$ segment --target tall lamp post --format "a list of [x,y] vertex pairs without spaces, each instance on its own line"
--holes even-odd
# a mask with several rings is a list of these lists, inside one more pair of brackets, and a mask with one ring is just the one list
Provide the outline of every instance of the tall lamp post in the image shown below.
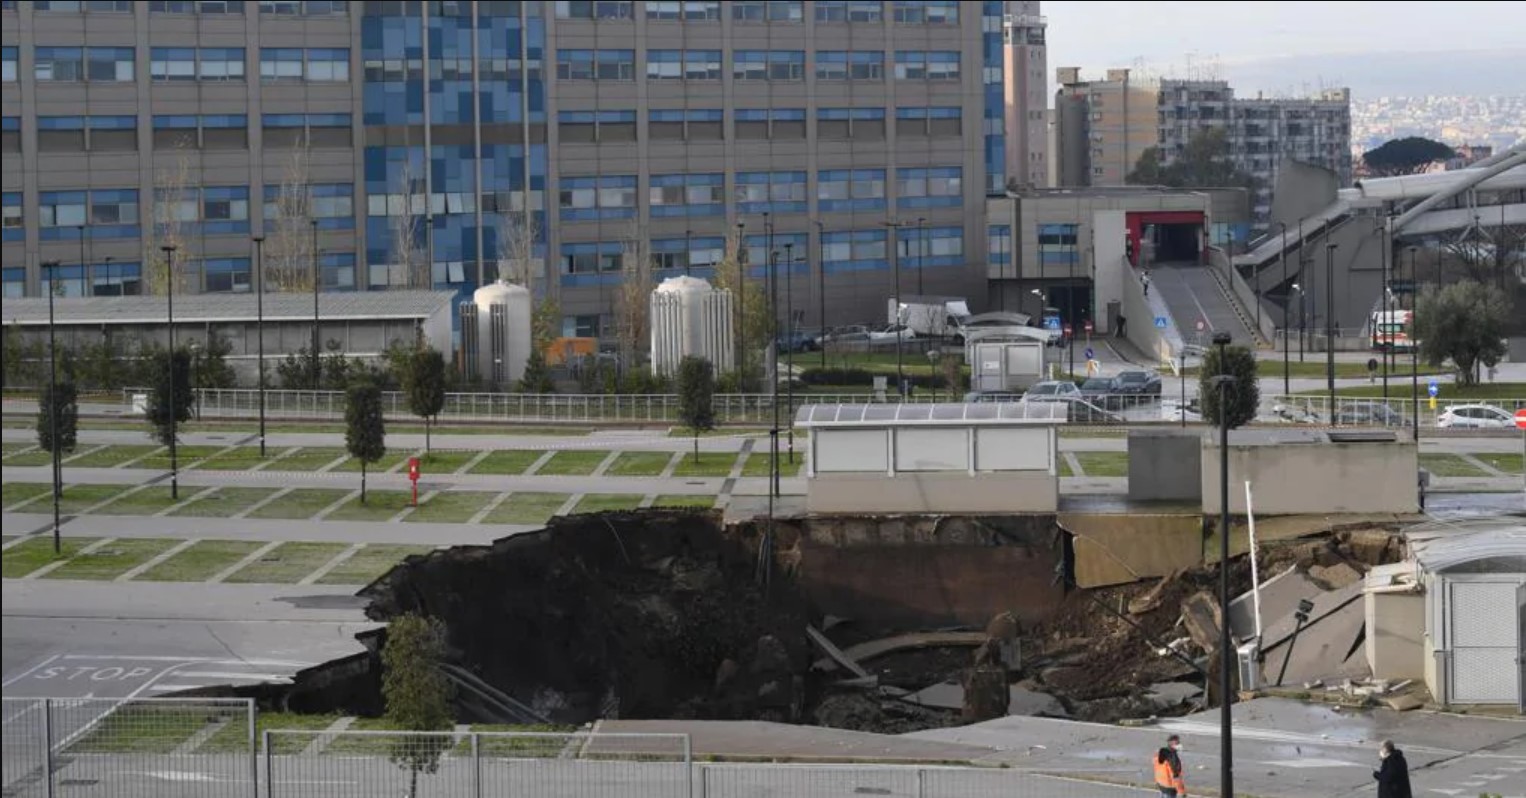
[[1383,332],[1384,345],[1382,349],[1383,385],[1383,397],[1385,409],[1388,405],[1389,393],[1389,364],[1394,342],[1392,334],[1392,303],[1390,250],[1392,245],[1391,232],[1392,215],[1388,214],[1383,221],[1383,237],[1380,248],[1382,259],[1383,281],[1383,303],[1384,311],[1381,323],[1374,332]]
[[820,367],[824,370],[827,366],[827,355],[825,349],[825,338],[827,329],[826,318],[825,287],[825,258],[824,223],[819,220],[815,220],[818,232],[818,258],[817,267],[818,289],[818,313],[822,336],[818,341],[818,345],[820,360]]
[[1332,242],[1326,244],[1327,261],[1326,302],[1326,366],[1327,386],[1329,397],[1329,411],[1333,416],[1336,404],[1335,383],[1335,368],[1334,347],[1337,330],[1335,323],[1333,303],[1334,284],[1333,275],[1333,253],[1339,246]]
[[[1418,408],[1419,397],[1418,382],[1418,356],[1419,340],[1413,333],[1414,328],[1412,319],[1410,341],[1412,357],[1412,394],[1411,398],[1412,412],[1412,427],[1414,439],[1417,444],[1419,439]],[[1418,295],[1417,246],[1412,245],[1407,248],[1410,257],[1412,292],[1411,310],[1413,318],[1417,318],[1418,306]]]
[[[793,357],[798,344],[795,334],[795,323],[793,313],[793,303],[792,274],[795,261],[793,253],[793,241],[785,242],[785,268],[786,340],[787,380],[786,385],[788,414],[787,424],[788,448],[787,452],[788,462],[793,463],[793,421],[795,410],[793,400],[793,384],[794,380]],[[778,477],[776,472],[776,486]]]
[[773,423],[770,432],[770,489],[773,496],[779,496],[779,441],[780,425],[777,365],[778,365],[778,320],[777,315],[778,303],[777,288],[778,282],[777,278],[778,252],[770,250],[768,254],[768,266],[769,312],[771,339],[765,351],[770,354],[769,372]]
[[170,424],[169,447],[171,466],[171,495],[173,500],[178,500],[178,466],[177,439],[178,435],[177,398],[174,392],[175,386],[175,370],[176,340],[173,316],[173,294],[176,277],[174,270],[175,245],[162,245],[160,248],[165,255],[166,269],[168,337],[169,346],[168,350],[167,387],[168,414]]
[[902,298],[900,289],[899,268],[900,263],[899,248],[899,230],[901,223],[894,220],[884,222],[885,227],[890,231],[893,278],[893,291],[895,303],[895,318],[892,328],[896,341],[896,356],[897,390],[901,400],[905,402],[907,394],[903,368],[903,351],[904,329],[901,329],[902,319]]
[[[1230,605],[1229,548],[1229,477],[1228,438],[1229,424],[1228,401],[1235,382],[1235,377],[1221,373],[1211,380],[1219,395],[1220,480],[1220,604],[1226,614]],[[1232,720],[1232,673],[1234,652],[1228,623],[1222,623],[1220,633],[1221,772],[1221,796],[1233,797]],[[1211,340],[1218,349],[1220,368],[1225,369],[1227,347],[1232,340],[1228,332],[1216,332]]]
[[259,434],[260,456],[263,460],[266,456],[266,422],[265,369],[263,329],[263,256],[262,252],[263,236],[256,236],[252,239],[255,246],[255,268],[257,304],[257,355],[258,359],[257,372],[257,384],[259,419]]
[[745,391],[747,382],[745,356],[746,358],[746,311],[745,302],[747,282],[747,249],[745,243],[745,223],[739,221],[736,225],[737,233],[737,249],[736,256],[738,268],[737,325],[736,333],[737,335],[736,368],[741,377],[738,388]]
[[317,244],[318,221],[315,219],[310,221],[311,239],[311,261],[313,288],[313,306],[312,353],[312,387],[315,392],[319,389],[321,382],[319,294],[321,282]]
[[54,296],[57,292],[57,260],[39,264],[48,274],[48,299],[49,321],[48,325],[50,372],[50,405],[46,408],[49,418],[49,431],[52,454],[51,464],[52,476],[53,531],[54,554],[61,554],[61,532],[60,507],[62,486],[61,479],[61,453],[58,440],[57,362],[55,329]]
[[923,263],[922,259],[925,253],[926,237],[925,218],[919,216],[916,221],[918,245],[918,249],[916,258],[917,284],[917,292],[919,296],[924,295],[923,270]]
[[[1288,336],[1289,329],[1288,318],[1290,314],[1290,305],[1285,294],[1283,320],[1284,388],[1284,395],[1290,395],[1290,381],[1289,377],[1290,367],[1290,342]],[[1279,255],[1281,271],[1281,283],[1286,285],[1288,281],[1286,258],[1286,244],[1287,226],[1285,222],[1279,222],[1281,229],[1281,236],[1279,240]]]

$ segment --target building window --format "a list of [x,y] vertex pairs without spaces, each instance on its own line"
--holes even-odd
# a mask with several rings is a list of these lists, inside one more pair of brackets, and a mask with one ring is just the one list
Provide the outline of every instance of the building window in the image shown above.
[[242,81],[245,77],[245,50],[241,48],[203,48],[199,51],[197,76],[202,80],[223,81]]
[[279,16],[306,16],[310,17],[331,16],[348,16],[348,0],[260,0],[260,14]]
[[141,264],[137,262],[126,262],[122,263],[111,262],[91,265],[91,296],[136,296],[142,294]]
[[189,81],[196,79],[196,48],[167,48],[157,47],[151,49],[151,81]]
[[720,261],[724,253],[725,239],[721,237],[691,237],[655,239],[651,240],[650,247],[653,269],[663,271],[710,268]]
[[261,81],[270,82],[307,80],[313,82],[345,82],[349,80],[349,50],[345,48],[315,48],[304,51],[300,48],[261,48]]
[[40,235],[43,240],[56,240],[77,238],[73,230],[87,223],[88,213],[88,193],[84,191],[50,191],[39,193],[39,217]]
[[356,255],[352,252],[335,252],[333,253],[320,253],[319,258],[319,265],[322,278],[322,288],[326,291],[352,291],[356,289]]
[[721,3],[717,0],[648,0],[645,4],[647,19],[656,20],[700,21],[712,21],[719,20],[721,15],[720,9]]
[[823,212],[884,210],[885,206],[885,189],[886,175],[885,170],[866,169],[862,170],[823,170],[818,173],[818,209]]
[[0,151],[8,153],[21,153],[20,129],[20,118],[12,116],[0,117]]
[[885,229],[850,231],[830,231],[822,233],[822,251],[823,271],[827,273],[885,269],[889,267]]
[[630,19],[633,15],[631,0],[557,0],[555,7],[556,17],[562,19]]
[[47,269],[40,269],[39,286],[42,296],[80,297],[85,295],[86,287],[86,268],[84,264],[56,265]]
[[85,49],[87,80],[94,82],[132,82],[134,78],[135,63],[134,48],[128,47],[90,47]]
[[770,244],[779,264],[784,264],[786,253],[792,250],[798,262],[807,257],[808,239],[806,233],[775,232],[771,237],[766,234],[751,234],[744,236],[742,244],[742,254],[749,265],[748,276],[762,278],[768,276],[769,252]]
[[572,287],[603,284],[615,284],[619,282],[623,247],[620,242],[599,242],[595,243],[562,243],[559,265],[562,285]]
[[241,150],[248,148],[247,129],[247,117],[243,115],[203,115],[200,117],[202,146],[206,149],[226,149]]
[[73,240],[78,238],[78,226],[87,225],[91,238],[130,238],[138,236],[138,193],[136,189],[99,189],[88,192],[82,191],[46,192],[40,193],[40,213],[41,239],[46,240]]
[[898,80],[956,80],[960,78],[960,53],[956,51],[896,51],[895,75]]
[[649,50],[647,56],[647,78],[654,80],[720,80],[722,76],[722,53],[718,50]]
[[883,80],[884,51],[817,51],[816,56],[816,79],[821,80]]
[[24,267],[4,267],[0,272],[0,295],[7,299],[23,298],[25,294],[25,276],[26,272]]
[[244,11],[244,0],[150,0],[150,13],[199,14],[212,15],[235,14],[242,15]]
[[155,150],[167,150],[199,147],[198,126],[198,117],[194,115],[155,115],[153,119],[153,145]]
[[724,215],[724,175],[717,173],[705,174],[688,174],[654,175],[650,178],[649,209],[652,217]]
[[653,140],[706,140],[717,141],[723,139],[723,112],[718,109],[679,109],[675,110],[653,110],[649,112],[648,137]]
[[38,132],[38,149],[43,152],[80,152],[85,150],[85,118],[77,116],[39,116],[37,120]]
[[800,22],[804,21],[803,0],[762,0],[758,1],[734,0],[729,4],[733,20],[747,22]]
[[251,277],[250,258],[218,258],[204,260],[202,264],[204,277],[204,292],[209,293],[245,293],[251,291]]
[[963,265],[963,230],[959,227],[922,227],[910,226],[897,228],[897,252],[900,266],[904,268],[922,268]]
[[77,82],[84,79],[83,62],[83,49],[78,47],[39,47],[34,51],[34,76],[37,81],[68,82]]
[[1012,264],[1012,250],[1011,229],[1010,225],[988,225],[987,230],[988,246],[987,261],[990,266],[1006,266]]
[[637,177],[633,175],[620,176],[563,177],[560,181],[558,193],[561,219],[568,221],[635,218],[636,213]]
[[137,118],[133,116],[92,116],[87,118],[87,148],[92,151],[137,151]]
[[881,0],[819,0],[815,4],[815,18],[817,22],[850,23],[881,22],[883,17],[883,9]]
[[775,108],[773,109],[738,109],[735,113],[737,139],[804,139],[806,135],[806,115],[804,109]]
[[0,82],[11,83],[18,81],[18,48],[11,46],[0,47]]
[[907,209],[942,207],[956,207],[962,205],[962,167],[935,167],[931,168],[905,168],[897,170],[897,209]]
[[1078,262],[1077,249],[1077,224],[1039,224],[1038,229],[1038,251],[1040,264],[1070,264]]
[[959,0],[894,0],[894,22],[906,24],[943,24],[952,25],[959,23]]
[[300,81],[303,76],[303,51],[299,48],[260,48],[260,63],[261,79],[266,82],[281,81]]
[[294,209],[317,223],[320,230],[346,230],[354,228],[354,185],[348,183],[314,184],[294,187],[294,202],[282,203],[284,185],[266,185],[263,189],[263,218],[266,231],[271,232],[279,227],[280,220]]
[[799,81],[804,79],[805,57],[804,51],[774,50],[736,50],[733,55],[733,78],[739,80]]
[[314,48],[307,51],[306,80],[316,82],[349,82],[350,51],[346,48]]
[[601,316],[594,314],[580,315],[564,316],[562,320],[562,336],[572,338],[596,338],[600,336]]
[[749,214],[765,212],[774,213],[805,212],[808,208],[807,173],[803,171],[780,171],[776,172],[739,172],[736,176],[735,199],[738,211]]
[[6,192],[0,195],[0,241],[23,241],[25,236],[24,227],[24,215],[22,197],[21,192]]
[[233,187],[206,187],[201,190],[202,202],[202,232],[208,234],[248,233],[249,199],[247,186],[235,186]]
[[308,144],[316,148],[348,148],[352,146],[352,119],[350,114],[264,114],[262,118],[262,138],[264,148],[278,148],[302,146]]
[[851,138],[863,140],[879,140],[885,137],[885,113],[883,108],[819,108],[818,113],[818,138],[839,139]]
[[562,111],[558,116],[560,140],[565,143],[628,142],[636,140],[636,111]]
[[634,50],[557,50],[557,78],[563,80],[585,80],[626,81],[635,80]]

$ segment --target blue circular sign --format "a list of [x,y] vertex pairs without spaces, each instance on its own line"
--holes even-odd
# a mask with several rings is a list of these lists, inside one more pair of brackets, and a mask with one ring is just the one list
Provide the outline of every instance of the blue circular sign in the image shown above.
[[1428,392],[1429,396],[1434,397],[1439,394],[1439,384],[1434,381],[1428,382]]
[[1087,347],[1084,352],[1086,360],[1091,360],[1095,358],[1095,354],[1093,348]]

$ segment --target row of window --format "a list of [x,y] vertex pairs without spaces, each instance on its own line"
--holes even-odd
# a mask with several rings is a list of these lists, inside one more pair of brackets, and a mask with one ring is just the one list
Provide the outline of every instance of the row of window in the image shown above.
[[[557,53],[557,77],[562,80],[633,81],[638,73],[635,51],[627,49],[559,49]],[[719,81],[724,76],[723,52],[719,50],[659,50],[648,50],[645,74],[651,80]],[[806,74],[806,50],[737,50],[732,53],[731,74],[734,80],[802,81]],[[879,50],[852,51],[822,50],[815,53],[815,77],[820,80],[881,80],[885,78],[886,52]],[[898,50],[893,53],[893,74],[896,80],[922,80],[955,81],[961,76],[959,51],[922,51]]]
[[[651,20],[714,21],[721,19],[724,5],[733,21],[753,23],[802,23],[805,18],[805,3],[801,0],[733,0],[723,3],[718,0],[649,0],[644,3],[646,18]],[[959,0],[890,0],[890,17],[895,23],[955,25],[959,22]],[[886,2],[881,0],[818,0],[814,5],[816,22],[883,22]],[[559,18],[609,20],[632,19],[635,13],[633,0],[558,0],[555,13]]]
[[[131,238],[139,236],[139,193],[137,189],[91,189],[39,192],[39,235],[42,240],[77,240],[83,231],[89,238]],[[205,234],[248,233],[250,191],[247,186],[207,186],[155,191],[154,223],[159,224],[179,223],[199,225],[198,230]],[[265,228],[272,231],[285,219],[299,213],[304,220],[316,220],[320,229],[352,229],[354,225],[353,184],[334,183],[293,187],[265,186],[263,190]],[[0,227],[5,241],[22,240],[25,218],[21,193],[5,192],[0,207]]]
[[[557,197],[563,220],[634,219],[637,210],[638,178],[634,174],[561,178]],[[723,215],[725,211],[724,174],[653,175],[649,180],[648,205],[653,217]],[[807,211],[807,173],[802,171],[737,172],[732,197],[740,213],[783,213]],[[883,210],[886,206],[886,169],[818,171],[816,196],[820,212]],[[960,206],[962,202],[962,169],[958,167],[896,169],[897,207],[904,209]]]
[[[131,82],[135,80],[135,53],[132,47],[61,47],[39,46],[35,48],[34,75],[39,82]],[[150,76],[153,81],[243,81],[246,76],[245,48],[211,48],[153,47],[150,53]],[[350,78],[350,57],[348,48],[261,48],[259,66],[261,81],[347,82]],[[6,83],[17,80],[17,48],[4,47],[2,78]]]
[[[616,142],[636,141],[638,133],[636,111],[562,111],[557,118],[559,140],[564,143]],[[719,109],[648,110],[647,136],[653,140],[719,141],[724,138],[723,112]],[[773,140],[803,139],[807,137],[807,109],[774,108],[770,109],[738,109],[734,110],[735,138],[743,140]],[[884,108],[818,108],[816,112],[816,134],[819,139],[885,139],[887,114]],[[957,137],[963,133],[961,108],[955,107],[898,107],[895,113],[897,135],[901,137]]]
[[[37,120],[37,147],[40,152],[91,152],[134,151],[139,150],[138,121],[136,116],[39,116]],[[156,115],[152,117],[152,147],[156,150],[192,149],[241,150],[249,147],[247,115],[239,114],[205,114],[201,115]],[[315,148],[349,148],[352,144],[351,114],[265,114],[259,119],[263,126],[263,145],[268,148],[286,148],[305,145]],[[19,117],[4,117],[0,130],[0,152],[21,153]]]
[[[890,237],[884,228],[821,232],[819,257],[823,271],[828,274],[889,268]],[[618,282],[624,259],[635,251],[625,241],[563,243],[558,260],[562,285],[572,287]],[[963,229],[955,225],[897,229],[894,252],[902,268],[913,269],[964,265]],[[742,247],[752,276],[766,275],[770,261],[779,267],[792,268],[782,262],[788,252],[794,252],[796,270],[806,271],[813,260],[807,249],[809,241],[806,233],[776,232],[771,237],[760,234],[743,236]],[[717,237],[654,239],[650,247],[651,264],[656,270],[712,267],[723,257],[724,239]]]
[[[349,0],[258,0],[253,4],[261,14],[275,16],[338,17],[348,16]],[[148,4],[150,13],[222,15],[243,15],[246,11],[246,0],[150,0]],[[30,0],[29,4],[34,11],[62,13],[131,13],[136,3],[132,0]],[[13,10],[18,7],[16,0],[4,0],[3,10]]]

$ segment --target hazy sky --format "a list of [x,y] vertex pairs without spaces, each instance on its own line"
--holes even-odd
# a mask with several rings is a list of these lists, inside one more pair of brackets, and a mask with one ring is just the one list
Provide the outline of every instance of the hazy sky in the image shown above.
[[[1098,76],[1105,67],[1145,67],[1163,75],[1185,75],[1189,53],[1195,72],[1217,60],[1220,76],[1235,81],[1240,96],[1259,91],[1300,91],[1302,84],[1350,85],[1359,92],[1364,81],[1381,79],[1376,60],[1371,66],[1373,74],[1353,55],[1478,50],[1517,50],[1526,58],[1526,2],[1092,2],[1047,0],[1040,6],[1048,21],[1050,81],[1056,66],[1082,66],[1084,75]],[[1443,84],[1456,84],[1455,93],[1469,93],[1465,53],[1460,53],[1456,77],[1441,77]],[[1506,81],[1504,92],[1526,94],[1525,67]],[[1256,83],[1282,81],[1285,85],[1238,85],[1237,71]],[[1253,69],[1282,58],[1279,70]]]

